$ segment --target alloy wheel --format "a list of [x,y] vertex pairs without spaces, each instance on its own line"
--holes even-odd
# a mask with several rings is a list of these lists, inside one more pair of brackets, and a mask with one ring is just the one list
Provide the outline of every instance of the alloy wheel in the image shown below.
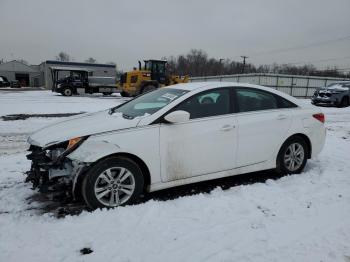
[[115,207],[121,205],[130,199],[135,189],[135,180],[134,176],[128,169],[121,167],[112,167],[102,172],[97,178],[94,187],[94,192],[97,200],[105,206],[110,207]]
[[285,152],[284,159],[284,164],[287,169],[292,172],[298,170],[302,165],[305,157],[305,153],[304,149],[302,145],[298,143],[294,143],[290,144]]

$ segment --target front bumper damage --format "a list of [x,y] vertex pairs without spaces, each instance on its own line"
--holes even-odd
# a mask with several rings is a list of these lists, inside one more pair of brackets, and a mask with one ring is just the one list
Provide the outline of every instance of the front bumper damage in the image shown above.
[[337,92],[325,90],[316,90],[311,98],[312,105],[313,104],[323,104],[334,105],[338,105],[342,99],[343,94],[341,92]]
[[33,186],[33,189],[39,189],[40,192],[45,193],[51,193],[55,196],[63,196],[67,198],[76,199],[79,192],[77,192],[77,185],[79,176],[87,170],[87,164],[70,160],[67,156],[70,152],[67,152],[65,145],[63,144],[49,148],[43,148],[33,145],[31,145],[29,149],[30,153],[27,155],[27,159],[32,161],[30,170],[26,172],[26,178],[25,182],[31,182]]

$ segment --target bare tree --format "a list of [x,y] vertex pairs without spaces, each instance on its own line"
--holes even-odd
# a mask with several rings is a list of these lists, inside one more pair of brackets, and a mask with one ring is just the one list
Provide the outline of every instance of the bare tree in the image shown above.
[[30,65],[29,64],[26,60],[22,59],[18,59],[17,61],[22,63],[26,65]]
[[[208,76],[236,74],[242,74],[242,62],[234,61],[230,59],[218,58],[209,58],[205,51],[202,50],[192,49],[187,55],[180,55],[176,57],[172,56],[168,57],[168,71],[170,74],[189,75],[193,77],[198,76]],[[343,72],[335,67],[329,67],[324,70],[317,70],[315,66],[311,64],[309,64],[298,66],[290,64],[281,64],[261,65],[257,67],[251,63],[246,63],[244,73],[274,73],[279,74],[302,75],[318,76],[341,77],[350,77],[349,73]]]
[[92,63],[92,64],[97,62],[97,60],[91,57],[90,57],[84,61],[87,63]]
[[[213,58],[209,58],[205,51],[196,49],[192,49],[187,55],[180,55],[177,57],[171,56],[167,59],[168,61],[168,69],[169,73],[177,74],[181,75],[200,76],[220,75],[225,74],[237,74],[241,72],[242,66],[240,62],[233,61],[229,59],[220,58],[220,59]],[[246,72],[256,71],[256,68],[251,64],[246,64]]]
[[71,61],[70,60],[70,56],[66,53],[62,51],[54,58],[58,61],[67,62]]

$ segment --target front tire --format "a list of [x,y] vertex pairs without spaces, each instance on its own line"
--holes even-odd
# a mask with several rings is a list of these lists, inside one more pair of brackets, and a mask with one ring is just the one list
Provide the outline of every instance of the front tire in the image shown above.
[[349,106],[350,102],[349,101],[349,97],[345,96],[346,97],[343,97],[338,107],[343,108]]
[[122,97],[130,97],[130,96],[127,92],[123,91],[121,91],[120,94]]
[[296,136],[287,140],[282,146],[279,152],[277,159],[277,172],[283,174],[297,174],[301,173],[304,168],[306,164],[309,152],[308,151],[308,147],[304,139],[298,136]]
[[67,87],[66,87],[61,91],[63,92],[61,92],[63,96],[72,96],[73,94],[73,92],[71,88]]
[[122,205],[126,205],[135,203],[143,192],[144,184],[144,180],[142,172],[138,165],[131,159],[124,157],[110,157],[99,162],[86,173],[82,186],[82,194],[86,203],[91,209],[104,208],[113,208]]

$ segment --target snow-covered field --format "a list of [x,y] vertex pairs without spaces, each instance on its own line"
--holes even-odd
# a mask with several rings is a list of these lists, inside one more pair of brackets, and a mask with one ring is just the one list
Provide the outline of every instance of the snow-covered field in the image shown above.
[[[30,185],[23,183],[23,172],[29,169],[30,162],[25,159],[26,147],[25,140],[29,133],[44,125],[59,120],[55,118],[31,118],[15,121],[0,121],[0,261],[133,261],[308,261],[350,261],[350,109],[322,108],[326,116],[326,124],[328,131],[325,148],[318,158],[308,162],[305,172],[300,175],[287,176],[276,180],[269,179],[264,183],[256,183],[236,186],[226,190],[218,188],[208,193],[179,197],[173,200],[163,201],[150,200],[145,203],[134,206],[121,207],[114,210],[100,210],[90,213],[85,211],[77,216],[69,216],[59,219],[50,213],[43,213],[41,209],[43,203],[37,199],[37,194],[30,189]],[[26,92],[0,92],[0,116],[23,113],[71,113],[95,111],[111,107],[123,101],[120,97],[87,96],[83,97],[64,97],[45,91]],[[81,248],[91,248],[93,252],[87,255],[80,255]]]

